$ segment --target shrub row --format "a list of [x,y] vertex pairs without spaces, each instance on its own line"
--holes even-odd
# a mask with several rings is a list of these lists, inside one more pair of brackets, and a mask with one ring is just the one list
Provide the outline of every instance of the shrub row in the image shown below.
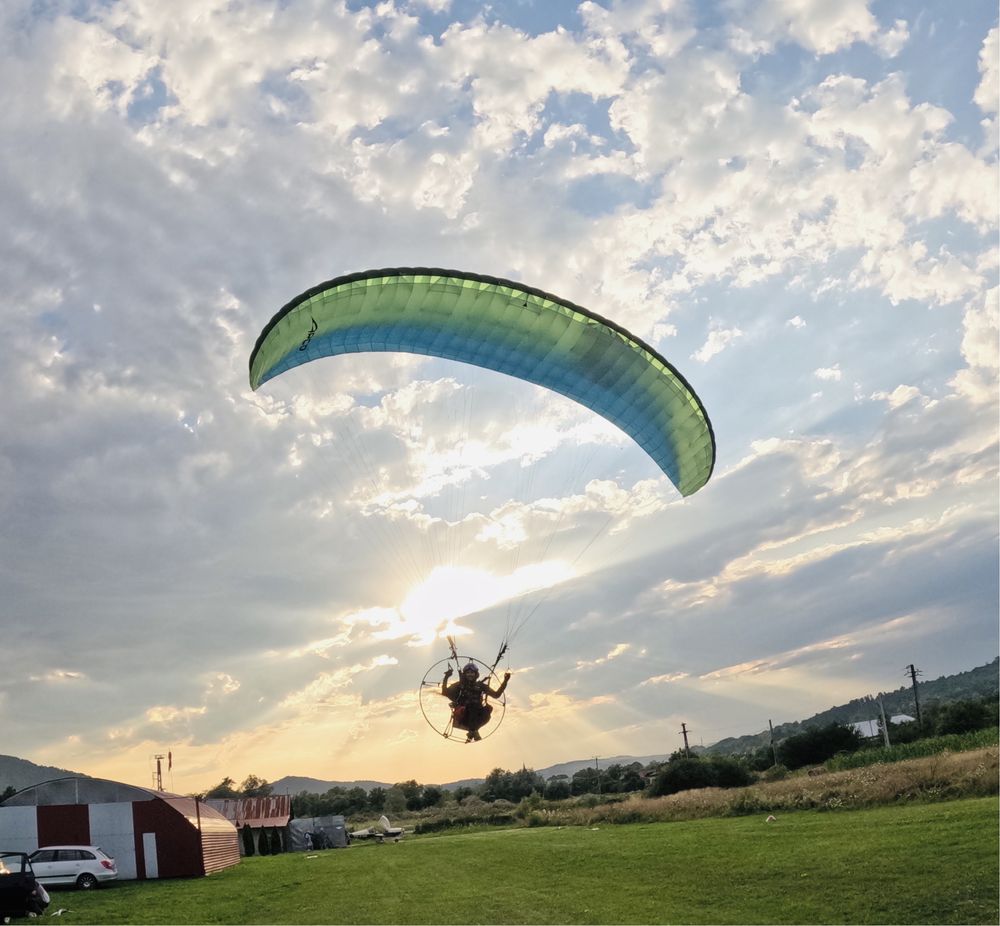
[[918,740],[894,746],[863,750],[847,755],[837,756],[825,762],[825,767],[831,771],[860,768],[876,764],[897,762],[905,760],[929,756],[948,751],[953,752],[961,752],[998,744],[998,732],[996,728],[988,728],[967,733],[946,735]]
[[496,826],[509,825],[515,822],[515,817],[510,814],[491,814],[487,815],[476,815],[444,817],[418,822],[413,829],[416,834],[425,834],[450,829],[464,828],[480,825],[491,825]]

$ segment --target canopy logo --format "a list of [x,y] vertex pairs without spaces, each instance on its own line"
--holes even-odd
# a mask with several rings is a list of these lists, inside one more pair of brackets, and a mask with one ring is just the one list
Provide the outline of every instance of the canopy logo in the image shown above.
[[307,335],[298,349],[300,351],[305,351],[318,329],[318,325],[314,318],[311,318],[312,325]]

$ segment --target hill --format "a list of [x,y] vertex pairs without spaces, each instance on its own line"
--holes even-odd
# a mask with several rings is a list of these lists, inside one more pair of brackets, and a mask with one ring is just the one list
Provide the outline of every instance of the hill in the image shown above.
[[371,780],[341,781],[329,781],[300,776],[285,776],[271,783],[274,794],[287,794],[294,795],[304,791],[309,793],[322,794],[335,787],[347,790],[357,787],[363,788],[366,792],[378,787],[389,788],[392,784]]
[[0,793],[9,786],[19,790],[47,780],[81,774],[61,768],[38,765],[28,760],[6,755],[0,755]]
[[[551,766],[536,771],[545,779],[560,775],[571,777],[577,772],[585,768],[592,768],[595,764],[594,758],[575,760]],[[603,770],[615,764],[625,766],[638,762],[644,767],[652,762],[662,762],[668,758],[668,754],[658,754],[656,755],[638,757],[625,755],[609,757],[599,757],[597,760]]]
[[[877,699],[881,697],[887,716],[903,713],[916,716],[912,686],[905,685],[891,692],[880,692],[874,696],[867,695],[819,713],[803,721],[786,722],[773,727],[776,742],[812,727],[821,727],[833,723],[846,723],[876,719],[879,711]],[[964,672],[927,681],[918,678],[918,695],[922,708],[934,702],[942,703],[961,699],[995,696],[1000,692],[1000,657],[991,662]],[[730,755],[751,752],[769,743],[769,732],[764,730],[759,733],[723,739],[705,748],[704,752],[711,754]]]
[[[393,783],[370,781],[347,781],[325,780],[299,776],[286,776],[272,783],[273,793],[294,795],[303,791],[310,793],[322,794],[331,789],[336,788],[348,789],[358,787],[368,790],[377,787],[388,789]],[[571,776],[581,769],[594,766],[594,758],[579,760],[573,760],[535,771],[545,779],[558,775]],[[600,757],[598,761],[603,769],[615,764],[626,765],[637,762],[644,766],[653,761],[662,761],[667,758],[666,754],[639,757],[629,756]],[[460,787],[476,787],[484,782],[485,778],[469,778],[437,785],[446,790],[452,791]]]

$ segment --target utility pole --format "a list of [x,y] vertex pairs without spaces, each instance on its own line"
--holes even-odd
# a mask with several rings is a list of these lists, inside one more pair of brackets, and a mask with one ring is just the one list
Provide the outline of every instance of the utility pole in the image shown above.
[[772,721],[769,718],[770,746],[772,757],[772,765],[777,765],[776,754],[776,750],[774,740],[774,733]]
[[917,676],[923,673],[915,669],[914,665],[910,664],[907,669],[911,678],[918,728],[922,728],[922,723],[919,700],[917,686]]
[[690,751],[688,741],[688,732],[686,728],[686,723],[682,723],[682,731],[684,742],[685,755],[690,758]]
[[888,725],[881,696],[878,699],[878,703],[880,712],[883,738],[885,747],[887,748],[891,747],[888,730]]
[[597,773],[597,792],[599,798],[601,795],[600,769],[599,764],[599,757],[595,757],[595,766]]

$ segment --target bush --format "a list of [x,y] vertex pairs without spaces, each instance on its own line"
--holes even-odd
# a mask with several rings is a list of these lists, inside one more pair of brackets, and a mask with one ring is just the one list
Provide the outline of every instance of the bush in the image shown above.
[[763,771],[761,775],[762,780],[767,781],[779,781],[784,779],[788,776],[789,772],[788,768],[781,764],[777,764],[770,767]]
[[544,797],[548,800],[564,800],[569,798],[572,793],[570,781],[564,778],[560,779],[553,778],[547,781],[544,792]]
[[928,756],[936,755],[946,752],[963,752],[997,744],[998,738],[996,729],[989,728],[964,734],[957,734],[923,739],[913,742],[894,745],[889,748],[879,748],[862,750],[850,755],[836,757],[827,761],[826,768],[831,771],[837,771],[865,767],[877,764],[898,762]]
[[990,723],[989,711],[984,703],[980,701],[965,700],[951,703],[944,706],[938,715],[936,732],[940,735],[967,733],[987,727]]
[[809,729],[802,733],[785,739],[778,747],[779,762],[789,769],[796,769],[808,765],[818,765],[840,753],[851,753],[857,751],[862,742],[862,738],[858,732],[852,728],[835,723],[826,726]]
[[676,758],[663,767],[657,775],[649,791],[651,797],[665,796],[687,790],[711,787],[731,788],[744,786],[751,783],[753,776],[747,767],[737,760],[723,756],[714,756],[707,758]]
[[720,756],[710,758],[710,764],[716,769],[716,786],[723,788],[741,787],[749,784],[753,781],[753,777],[748,768],[737,760],[730,757]]

